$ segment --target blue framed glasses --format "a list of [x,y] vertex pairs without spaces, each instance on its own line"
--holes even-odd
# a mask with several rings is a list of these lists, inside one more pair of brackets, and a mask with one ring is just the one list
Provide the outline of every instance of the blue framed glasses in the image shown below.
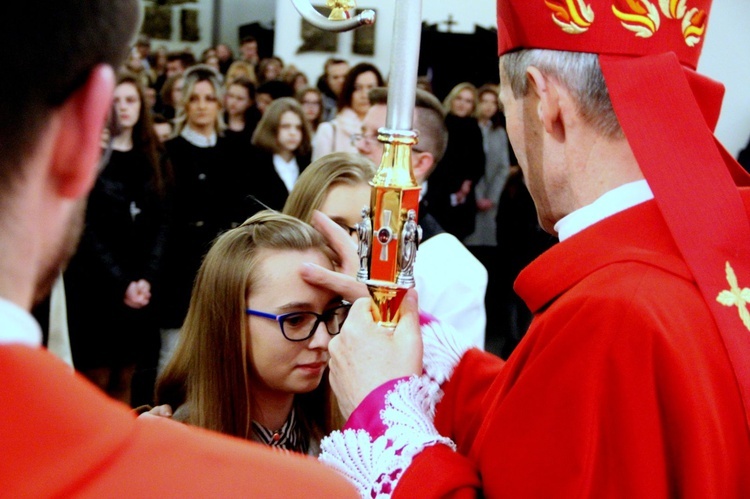
[[278,315],[251,309],[246,309],[246,314],[263,318],[277,321],[280,327],[282,333],[287,340],[296,342],[306,340],[312,337],[321,322],[325,324],[328,333],[332,336],[339,334],[342,326],[348,314],[352,304],[348,302],[344,301],[339,305],[325,311],[321,314],[309,311],[299,312],[294,312]]

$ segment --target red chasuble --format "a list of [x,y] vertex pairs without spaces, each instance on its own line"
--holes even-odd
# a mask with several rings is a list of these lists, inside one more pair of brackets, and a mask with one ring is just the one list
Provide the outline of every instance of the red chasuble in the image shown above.
[[[750,443],[740,392],[717,327],[705,302],[675,244],[654,201],[649,201],[599,222],[546,252],[521,273],[515,287],[536,315],[529,331],[506,365],[477,350],[467,352],[444,388],[445,396],[437,408],[435,424],[439,432],[455,440],[459,452],[435,445],[418,455],[399,482],[394,495],[400,497],[474,496],[499,497],[676,497],[719,498],[750,497]],[[743,192],[746,207],[750,212],[750,194]]]

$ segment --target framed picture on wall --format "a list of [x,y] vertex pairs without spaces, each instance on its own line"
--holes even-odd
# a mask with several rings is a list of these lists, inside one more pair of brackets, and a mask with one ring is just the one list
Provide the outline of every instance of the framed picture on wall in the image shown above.
[[144,9],[144,17],[142,27],[142,32],[153,39],[168,40],[172,39],[172,10],[170,6],[147,5]]
[[199,12],[195,10],[183,9],[180,16],[181,41],[186,42],[195,42],[200,40]]

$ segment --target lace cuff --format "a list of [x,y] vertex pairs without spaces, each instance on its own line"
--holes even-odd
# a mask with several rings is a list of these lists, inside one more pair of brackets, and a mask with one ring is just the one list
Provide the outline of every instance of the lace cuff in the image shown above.
[[433,423],[435,407],[442,393],[436,383],[425,375],[398,381],[395,387],[387,393],[385,406],[380,415],[386,429],[385,434],[373,440],[367,431],[350,429],[333,433],[322,441],[320,460],[338,470],[354,483],[363,497],[390,497],[398,481],[415,456],[426,447],[437,444],[446,444],[455,450],[455,446],[451,440],[438,434]]
[[[390,497],[398,481],[415,456],[428,446],[443,444],[455,449],[454,443],[449,439],[440,435],[433,424],[436,405],[442,397],[441,385],[448,379],[463,355],[472,345],[470,341],[460,337],[453,327],[442,325],[431,317],[425,315],[419,317],[424,342],[423,375],[389,381],[371,393],[354,412],[344,432],[334,432],[321,443],[321,461],[337,469],[355,484],[363,497]],[[372,416],[382,402],[379,414],[382,424],[372,421]],[[360,429],[353,429],[359,426],[364,427],[373,432]],[[358,412],[366,419],[355,417]]]

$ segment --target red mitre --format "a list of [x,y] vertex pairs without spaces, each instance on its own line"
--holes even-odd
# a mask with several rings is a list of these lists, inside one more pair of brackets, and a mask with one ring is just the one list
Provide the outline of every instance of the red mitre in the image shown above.
[[735,372],[745,406],[746,421],[750,427],[750,257],[750,222],[737,186],[750,186],[750,178],[713,135],[723,99],[723,86],[695,72],[710,16],[711,0],[497,0],[499,54],[526,48],[536,48],[599,54],[599,60],[616,115],[661,211],[716,321]]

